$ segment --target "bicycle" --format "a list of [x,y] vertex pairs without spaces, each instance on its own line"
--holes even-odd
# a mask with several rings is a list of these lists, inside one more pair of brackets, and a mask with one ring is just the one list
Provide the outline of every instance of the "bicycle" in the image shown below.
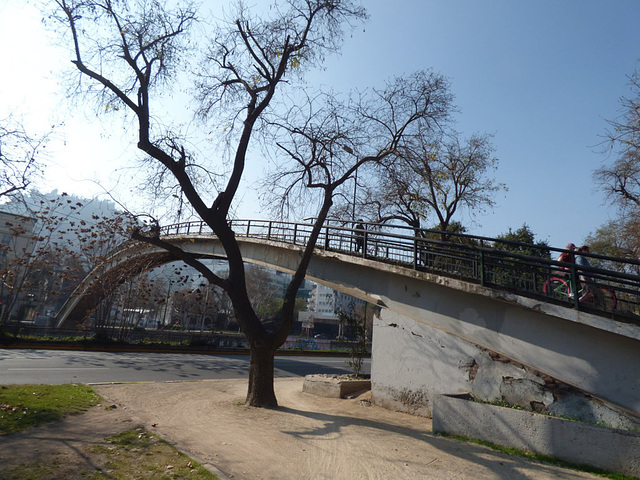
[[[572,281],[568,279],[556,277],[552,277],[543,284],[543,291],[546,295],[557,299],[574,298],[574,290]],[[595,285],[591,282],[590,287],[594,292],[593,298],[582,303],[589,305],[592,304],[596,307],[606,310],[615,310],[617,303],[617,299],[614,292],[608,288]],[[580,288],[577,293],[580,298],[584,292],[583,288]]]

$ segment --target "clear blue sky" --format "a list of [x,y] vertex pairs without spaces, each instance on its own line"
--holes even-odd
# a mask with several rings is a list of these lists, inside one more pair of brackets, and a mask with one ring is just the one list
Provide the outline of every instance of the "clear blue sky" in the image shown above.
[[[508,185],[508,192],[497,197],[494,211],[481,216],[459,218],[475,234],[494,236],[527,223],[538,237],[554,246],[582,242],[587,235],[614,215],[591,178],[593,173],[607,158],[599,152],[607,120],[619,115],[619,97],[630,94],[628,79],[640,57],[640,0],[573,0],[569,1],[479,0],[366,0],[371,20],[347,39],[341,57],[330,59],[318,81],[342,90],[378,86],[388,77],[430,68],[450,78],[460,113],[458,127],[466,136],[476,132],[493,133],[499,165],[495,179]],[[0,77],[0,120],[13,110],[23,114],[27,123],[40,126],[60,120],[57,112],[62,99],[56,95],[56,75],[66,58],[47,49],[47,36],[40,33],[39,15],[16,0],[0,0],[0,38],[3,73]],[[115,133],[106,138],[103,129],[89,125],[86,118],[76,115],[61,130],[65,143],[54,150],[46,185],[86,196],[101,190],[86,179],[118,182],[109,169],[130,156]],[[87,162],[84,144],[87,138],[93,138],[100,152]],[[260,210],[248,202],[239,211],[245,216],[256,216]],[[214,7],[227,2],[208,1]]]
[[391,75],[400,75],[418,69],[431,68],[450,78],[460,111],[459,128],[467,135],[477,131],[493,133],[500,165],[495,178],[509,186],[509,192],[496,198],[497,206],[492,213],[474,218],[476,225],[471,227],[472,233],[491,236],[528,224],[539,239],[547,240],[556,247],[570,242],[581,243],[587,235],[614,215],[593,181],[592,172],[608,159],[599,152],[603,134],[607,127],[605,120],[619,116],[619,98],[629,94],[628,77],[634,70],[640,57],[640,2],[631,0],[597,1],[591,0],[549,1],[495,0],[462,0],[390,1],[370,0],[366,2],[371,18],[364,32],[359,31],[347,42],[341,58],[331,62],[325,76],[337,85],[372,85]]

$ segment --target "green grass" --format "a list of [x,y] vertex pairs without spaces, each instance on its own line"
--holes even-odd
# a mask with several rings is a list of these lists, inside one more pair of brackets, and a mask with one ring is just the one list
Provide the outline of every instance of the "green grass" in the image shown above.
[[[70,461],[67,457],[52,457],[53,452],[42,451],[39,459],[26,463],[21,463],[19,458],[6,459],[4,463],[0,463],[0,478],[10,480],[47,480],[55,478],[82,478],[88,480],[134,479],[139,480],[217,480],[217,477],[183,454],[159,437],[146,431],[142,426],[105,439],[109,445],[88,446],[79,453],[81,460]],[[0,435],[18,432],[49,422],[60,419],[66,415],[81,414],[102,399],[90,388],[82,385],[67,384],[63,385],[14,385],[0,386]]]
[[90,388],[86,386],[73,384],[64,385],[10,385],[0,386],[0,435],[18,432],[49,422],[61,419],[66,415],[82,413],[100,401],[100,397]]
[[38,459],[27,463],[12,462],[8,465],[0,463],[0,477],[4,480],[46,480],[66,478],[93,480],[219,480],[219,478],[154,434],[149,432],[142,426],[133,430],[129,430],[105,439],[106,444],[88,445],[78,452],[80,459],[59,455],[54,457],[43,455]]
[[216,476],[157,436],[147,431],[142,426],[132,430],[128,430],[106,439],[112,445],[108,447],[98,446],[91,448],[91,454],[96,455],[96,463],[100,465],[97,471],[85,478],[89,480],[126,479],[147,480],[218,480]]
[[38,480],[51,478],[55,478],[60,466],[59,461],[51,464],[46,464],[32,463],[19,465],[6,472],[7,480]]

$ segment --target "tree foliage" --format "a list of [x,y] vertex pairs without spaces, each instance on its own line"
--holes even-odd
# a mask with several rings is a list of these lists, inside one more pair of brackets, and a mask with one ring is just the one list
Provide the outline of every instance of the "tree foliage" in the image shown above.
[[496,237],[500,240],[514,243],[499,243],[497,247],[501,250],[509,251],[526,255],[549,259],[550,253],[548,242],[545,240],[536,240],[534,233],[527,224],[524,224],[514,232],[510,227],[507,232]]
[[[204,50],[192,51],[189,34],[198,17],[194,5],[185,2],[172,9],[155,0],[55,0],[57,9],[52,18],[60,21],[70,36],[74,64],[80,74],[76,88],[95,99],[104,111],[129,113],[136,122],[137,147],[155,169],[155,186],[171,188],[213,230],[227,255],[228,275],[214,272],[196,256],[160,238],[157,220],[152,217],[148,228],[134,229],[133,238],[165,249],[174,260],[181,260],[228,294],[237,320],[250,345],[251,359],[247,403],[256,406],[273,406],[277,404],[273,388],[273,359],[276,349],[283,344],[295,320],[296,294],[303,281],[323,225],[335,203],[346,200],[349,181],[361,173],[363,178],[391,170],[402,160],[409,170],[424,172],[425,141],[438,137],[452,110],[448,81],[429,70],[390,80],[383,88],[342,96],[327,92],[318,94],[296,87],[307,69],[320,65],[326,56],[339,50],[345,29],[366,18],[366,10],[351,0],[288,0],[256,15],[239,2],[231,16],[211,28],[212,36]],[[299,263],[287,287],[277,321],[263,319],[252,296],[239,242],[228,223],[250,160],[248,153],[261,139],[274,164],[269,191],[279,194],[282,213],[292,204],[304,204],[316,218]],[[457,206],[450,203],[448,194],[472,206],[489,201],[485,195],[494,185],[481,180],[491,150],[486,137],[473,137],[467,145],[449,144],[433,158],[442,160],[430,178],[441,197],[432,200],[448,226]],[[201,157],[182,134],[163,127],[171,122],[156,115],[164,114],[161,92],[176,82],[185,60],[202,53],[192,67],[198,114],[207,132],[225,140],[230,163],[224,167],[220,158]],[[440,179],[448,167],[456,172],[454,180]],[[457,191],[450,193],[449,181]]]
[[[346,30],[368,17],[363,7],[353,0],[286,0],[255,14],[240,1],[224,20],[206,28],[212,34],[203,49],[195,50],[189,34],[198,20],[195,5],[184,1],[172,8],[156,0],[55,0],[56,9],[51,17],[61,23],[73,49],[73,62],[79,74],[75,89],[95,99],[104,111],[132,115],[136,123],[136,145],[152,167],[155,191],[168,188],[214,231],[227,255],[228,275],[218,274],[193,255],[160,238],[157,219],[151,218],[148,228],[135,229],[133,238],[165,249],[174,260],[181,260],[228,294],[237,320],[250,345],[251,357],[247,403],[256,406],[276,406],[273,388],[273,359],[276,349],[283,344],[294,322],[296,294],[303,281],[323,225],[335,203],[345,203],[349,180],[369,177],[382,169],[389,170],[398,159],[418,159],[421,139],[433,139],[451,114],[451,95],[446,79],[428,71],[390,80],[384,87],[344,97],[333,93],[311,93],[300,81],[309,68],[321,65],[326,56],[339,50]],[[299,263],[286,290],[277,322],[262,318],[250,293],[240,245],[229,222],[250,158],[248,154],[261,139],[274,164],[269,191],[277,192],[282,213],[293,204],[305,204],[315,221]],[[203,123],[205,136],[223,139],[230,162],[224,166],[222,156],[206,157],[191,148],[192,142],[181,133],[164,127],[172,122],[163,109],[164,90],[175,85],[185,71],[184,61],[198,60],[190,65],[198,115]],[[447,146],[463,162],[473,162],[477,153],[486,161],[487,141],[479,138],[462,147]],[[462,183],[467,193],[481,179],[464,171]],[[479,195],[457,201],[485,202]]]
[[[626,259],[629,260],[636,260],[640,258],[640,219],[637,213],[625,216],[619,219],[610,221],[601,226],[588,236],[585,240],[589,246],[591,252],[601,255]],[[617,262],[612,262],[596,258],[591,259],[594,266],[620,271],[624,267],[626,273],[640,274],[640,268],[634,265]]]

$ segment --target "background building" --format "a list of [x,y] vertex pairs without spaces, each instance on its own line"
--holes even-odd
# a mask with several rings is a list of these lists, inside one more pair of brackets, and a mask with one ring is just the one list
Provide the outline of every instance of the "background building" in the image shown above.
[[301,325],[302,334],[306,336],[313,336],[321,338],[334,338],[344,336],[344,327],[339,318],[339,312],[343,312],[350,315],[363,311],[366,304],[364,301],[330,288],[319,284],[314,284],[310,292],[306,311],[299,312],[298,321]]

